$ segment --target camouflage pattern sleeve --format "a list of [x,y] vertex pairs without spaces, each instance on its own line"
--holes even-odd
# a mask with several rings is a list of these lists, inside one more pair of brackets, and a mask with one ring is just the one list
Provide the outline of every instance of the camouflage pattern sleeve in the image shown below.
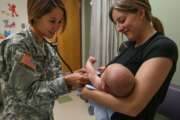
[[[53,101],[58,95],[64,94],[68,92],[68,89],[63,77],[60,73],[61,73],[60,70],[57,65],[58,61],[57,61],[55,56],[54,60],[50,63],[46,65],[51,67],[49,68],[47,67],[43,68],[42,64],[47,64],[45,63],[40,63],[33,59],[32,56],[28,55],[29,54],[22,50],[21,49],[19,49],[23,47],[17,46],[18,47],[14,46],[12,47],[10,47],[10,52],[6,55],[8,55],[7,58],[9,59],[6,60],[9,65],[9,66],[13,66],[11,69],[9,80],[10,83],[13,83],[16,93],[19,94],[24,93],[25,91],[31,96],[36,95],[45,96],[48,98],[52,98]],[[53,76],[51,77],[50,78],[52,72]],[[42,70],[42,69],[46,69],[47,70]],[[40,69],[41,67],[41,71]]]
[[48,58],[40,60],[43,57],[39,57],[37,53],[36,54],[28,52],[22,44],[8,44],[5,49],[5,54],[4,52],[5,57],[6,69],[6,75],[9,78],[5,82],[5,88],[4,95],[5,107],[3,111],[2,119],[5,120],[43,120],[47,119],[49,120],[53,120],[53,112],[54,100],[60,95],[68,93],[69,91],[66,84],[60,71],[59,64],[57,57],[52,57],[52,54],[49,53]]

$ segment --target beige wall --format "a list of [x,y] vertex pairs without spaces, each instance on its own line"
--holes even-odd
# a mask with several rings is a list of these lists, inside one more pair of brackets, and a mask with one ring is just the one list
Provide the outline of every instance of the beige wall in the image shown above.
[[[178,0],[149,0],[151,3],[152,7],[152,11],[154,15],[160,18],[164,26],[166,35],[172,39],[177,43],[180,52],[180,29],[179,25],[180,19],[179,9],[180,1]],[[173,78],[172,83],[174,83],[180,85],[180,58],[178,61],[178,64],[176,72]]]

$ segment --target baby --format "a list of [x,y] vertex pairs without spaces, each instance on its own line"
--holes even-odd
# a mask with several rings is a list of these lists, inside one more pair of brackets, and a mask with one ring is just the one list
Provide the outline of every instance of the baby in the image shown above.
[[[90,89],[96,89],[102,90],[111,94],[118,97],[123,97],[127,96],[131,93],[133,89],[135,84],[134,75],[124,66],[120,64],[115,63],[108,66],[106,68],[102,74],[100,78],[97,74],[97,72],[94,68],[93,65],[96,61],[94,57],[89,57],[85,66],[85,67],[87,71],[89,80],[90,80],[93,85],[93,86],[88,85],[86,86]],[[96,120],[110,120],[110,117],[113,112],[110,110],[99,105],[95,104],[94,107]],[[93,87],[94,85],[94,88]],[[106,114],[107,113],[109,114]]]
[[94,57],[89,57],[89,58],[86,64],[86,68],[88,75],[89,80],[90,80],[96,89],[103,90],[109,93],[110,93],[115,96],[119,97],[123,97],[129,95],[132,90],[134,87],[135,80],[134,79],[134,75],[124,66],[120,64],[117,64],[117,63],[109,65],[104,71],[101,76],[101,77],[98,76],[96,72],[98,72],[94,69],[93,65],[95,62],[96,61]]

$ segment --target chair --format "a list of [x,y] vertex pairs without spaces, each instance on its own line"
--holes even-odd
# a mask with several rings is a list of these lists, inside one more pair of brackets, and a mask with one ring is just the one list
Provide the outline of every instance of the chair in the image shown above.
[[180,120],[180,86],[171,84],[169,88],[166,96],[164,102],[160,105],[158,109],[158,113],[159,113],[167,117],[171,120]]

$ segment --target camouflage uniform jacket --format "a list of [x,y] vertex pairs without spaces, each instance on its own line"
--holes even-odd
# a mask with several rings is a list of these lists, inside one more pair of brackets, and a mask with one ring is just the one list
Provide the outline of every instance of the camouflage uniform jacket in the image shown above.
[[0,120],[53,120],[53,109],[55,100],[58,96],[69,92],[66,84],[61,73],[60,66],[59,58],[56,52],[48,43],[44,43],[44,47],[41,47],[38,43],[35,37],[32,32],[29,28],[26,30],[16,34],[6,40],[5,39],[6,43],[4,47],[0,52],[1,60],[0,62],[4,65],[1,64],[0,69],[0,80],[3,81],[2,89],[4,106],[3,112],[1,116],[0,115]]

